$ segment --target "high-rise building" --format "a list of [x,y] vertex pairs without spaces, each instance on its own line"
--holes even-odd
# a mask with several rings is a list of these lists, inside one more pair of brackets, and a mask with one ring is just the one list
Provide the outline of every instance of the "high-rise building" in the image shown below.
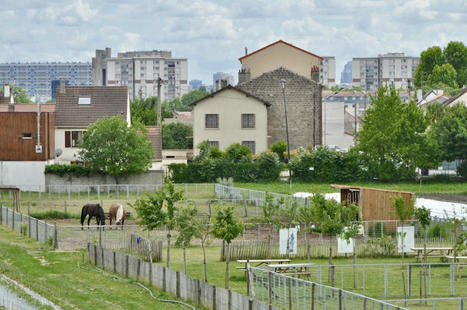
[[186,58],[173,58],[171,51],[161,51],[157,50],[124,52],[118,53],[116,57],[112,57],[110,47],[103,50],[96,50],[96,55],[93,59],[93,85],[120,86],[128,86],[129,96],[132,99],[140,96],[144,98],[153,96],[157,96],[157,87],[159,77],[162,81],[161,90],[161,100],[171,100],[181,96],[188,92],[188,67]]
[[47,62],[43,63],[37,62],[33,63],[4,63],[0,64],[0,85],[8,84],[12,85],[19,86],[25,90],[29,97],[33,97],[42,101],[46,101],[52,99],[52,82],[58,80],[66,80],[70,86],[90,86],[92,83],[92,69],[90,63],[76,62],[68,62],[64,63],[58,62]]
[[335,57],[333,56],[323,56],[323,59],[321,60],[320,67],[320,83],[324,86],[328,87],[332,87],[336,85],[336,80]]
[[[218,89],[220,88],[222,84],[221,82],[223,79],[226,83],[226,85],[234,85],[235,83],[233,75],[232,75],[228,73],[220,72],[218,72],[213,74],[213,89]],[[216,86],[217,84],[217,88]]]
[[383,85],[392,85],[396,88],[407,89],[412,86],[414,73],[419,61],[419,57],[415,57],[405,56],[404,53],[388,53],[377,57],[359,58],[353,58],[352,63],[352,85],[355,86],[360,87],[365,90],[376,90]]
[[190,90],[195,90],[199,89],[202,85],[202,81],[197,79],[194,79],[189,81],[189,86]]
[[352,61],[348,61],[344,66],[344,68],[342,72],[341,73],[341,77],[340,84],[345,84],[351,86],[352,82]]

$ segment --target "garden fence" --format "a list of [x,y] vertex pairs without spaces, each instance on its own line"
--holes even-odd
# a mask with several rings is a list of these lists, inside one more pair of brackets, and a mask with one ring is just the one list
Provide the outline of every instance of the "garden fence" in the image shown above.
[[190,300],[194,303],[213,310],[222,310],[226,309],[235,310],[263,310],[274,309],[263,303],[233,291],[218,287],[202,281],[198,279],[194,279],[178,271],[174,271],[170,269],[156,264],[152,264],[144,260],[133,256],[103,248],[95,244],[88,244],[88,258],[90,262],[105,270],[115,273],[158,288],[164,291],[172,294],[184,300]]
[[248,268],[250,287],[250,293],[252,297],[262,302],[273,306],[278,309],[287,309],[291,310],[296,309],[360,309],[364,310],[371,309],[383,309],[387,310],[394,309],[407,309],[386,302],[341,289],[277,273],[270,270],[253,267]]

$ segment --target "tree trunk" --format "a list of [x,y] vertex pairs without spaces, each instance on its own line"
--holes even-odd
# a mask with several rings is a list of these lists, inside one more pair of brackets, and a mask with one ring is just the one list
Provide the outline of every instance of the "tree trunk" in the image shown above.
[[208,282],[207,273],[206,256],[205,249],[205,245],[203,240],[202,242],[203,258],[203,265],[204,281],[207,282]]
[[184,272],[185,276],[187,274],[186,265],[186,248],[184,245],[183,250],[183,260],[184,268]]
[[167,268],[170,268],[170,242],[171,238],[170,229],[168,230],[167,239]]
[[225,279],[225,289],[229,290],[229,271],[230,253],[230,242],[227,242],[227,247],[226,262]]

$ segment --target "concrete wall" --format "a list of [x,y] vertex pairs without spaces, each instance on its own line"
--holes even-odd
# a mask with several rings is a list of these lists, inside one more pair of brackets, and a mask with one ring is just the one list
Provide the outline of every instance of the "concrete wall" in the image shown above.
[[[95,185],[112,184],[116,184],[115,178],[111,176],[99,175],[95,175],[87,177],[77,177],[65,176],[61,177],[53,174],[45,174],[45,185],[52,187],[56,186],[77,185]],[[143,185],[150,184],[162,184],[164,176],[164,172],[161,170],[151,170],[141,174],[128,176],[126,177],[118,177],[118,184],[130,184],[135,185],[139,184]],[[42,170],[42,176],[44,171]]]
[[[234,89],[227,89],[217,93],[214,97],[209,97],[195,105],[193,112],[194,125],[193,128],[193,143],[196,152],[200,151],[195,147],[204,140],[215,141],[219,141],[219,146],[220,150],[224,150],[233,143],[242,143],[242,141],[256,141],[256,153],[258,154],[267,150],[267,112],[265,104]],[[242,129],[241,113],[248,113],[255,114],[255,128]],[[205,128],[205,114],[219,114],[219,128]]]
[[44,174],[45,166],[48,162],[40,161],[0,161],[0,186],[16,186],[23,190],[27,190],[31,186],[35,186],[39,185],[43,188],[46,183]]
[[320,67],[321,59],[284,43],[280,42],[265,49],[240,60],[241,63],[249,68],[251,73],[251,79],[255,78],[264,73],[271,71],[280,67],[284,67],[294,72],[307,78],[311,78],[311,68],[314,66]]

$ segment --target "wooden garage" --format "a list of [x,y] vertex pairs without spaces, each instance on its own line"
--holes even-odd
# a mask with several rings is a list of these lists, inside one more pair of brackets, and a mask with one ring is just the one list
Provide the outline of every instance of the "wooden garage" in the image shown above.
[[397,191],[355,186],[341,185],[332,184],[331,186],[340,190],[341,203],[349,204],[354,203],[360,206],[360,220],[365,221],[399,220],[398,216],[395,214],[395,210],[392,206],[390,198],[398,195],[402,196],[407,206],[410,202],[410,200],[415,198],[414,192]]

